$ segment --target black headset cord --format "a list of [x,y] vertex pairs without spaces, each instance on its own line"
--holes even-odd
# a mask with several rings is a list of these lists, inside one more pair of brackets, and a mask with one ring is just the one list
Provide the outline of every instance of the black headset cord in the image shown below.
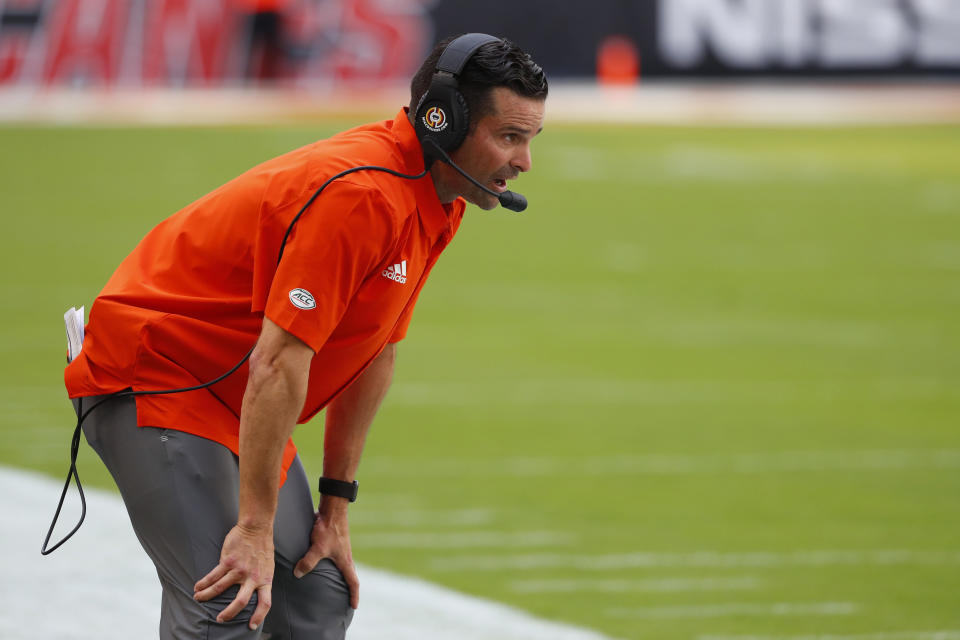
[[[143,391],[123,391],[104,397],[83,412],[83,398],[78,399],[77,415],[78,419],[71,441],[70,456],[70,465],[65,482],[55,514],[45,538],[41,550],[41,555],[47,555],[53,552],[73,536],[83,523],[86,513],[86,502],[85,497],[76,467],[76,461],[78,456],[82,423],[91,412],[105,402],[119,398],[146,395],[161,395],[185,392],[203,389],[218,383],[232,374],[246,362],[254,351],[252,347],[243,358],[229,370],[209,382],[189,387],[165,390]],[[55,545],[49,548],[47,546],[60,514],[70,482],[71,478],[75,480],[81,502],[81,515],[75,527]]]
[[[78,398],[77,413],[77,421],[70,445],[70,464],[62,492],[53,518],[41,548],[41,555],[48,555],[60,547],[76,533],[84,522],[86,514],[86,501],[76,466],[79,450],[81,429],[83,422],[92,411],[107,401],[119,398],[152,395],[165,395],[206,389],[229,377],[248,361],[254,349],[254,344],[243,358],[227,371],[211,381],[189,387],[161,390],[123,391],[106,396],[84,411],[83,406],[83,398]],[[380,171],[404,179],[414,180],[422,178],[427,175],[429,169],[425,168],[420,174],[405,174],[386,167],[371,165],[364,165],[347,169],[329,178],[317,189],[290,222],[283,237],[278,256],[278,266],[282,257],[286,244],[294,226],[325,188],[334,181],[354,172],[365,171]],[[58,521],[71,480],[75,480],[81,503],[81,513],[78,521],[71,531],[53,546],[48,548],[48,544]]]

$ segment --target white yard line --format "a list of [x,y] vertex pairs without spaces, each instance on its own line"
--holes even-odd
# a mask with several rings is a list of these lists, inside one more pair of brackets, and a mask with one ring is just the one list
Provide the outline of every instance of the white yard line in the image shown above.
[[711,591],[752,590],[762,587],[763,581],[751,576],[725,578],[678,578],[674,577],[642,579],[536,579],[511,581],[507,587],[512,591],[518,593],[568,593],[589,592],[612,593],[671,593]]
[[[61,483],[36,474],[0,467],[0,513],[4,514],[0,530],[0,563],[7,577],[0,582],[0,638],[7,640],[31,640],[35,638],[55,638],[59,640],[120,640],[156,638],[159,613],[159,587],[155,572],[133,536],[124,508],[114,493],[87,489],[88,519],[76,536],[51,556],[41,557],[39,548],[60,493]],[[599,633],[542,620],[495,602],[474,598],[423,581],[361,566],[362,602],[347,637],[351,640],[447,640],[609,640]],[[76,520],[77,496],[71,494],[63,521],[70,528]]]
[[960,550],[926,551],[893,549],[889,550],[811,550],[788,552],[756,551],[734,552],[698,551],[683,553],[659,552],[636,552],[616,554],[576,555],[541,553],[502,555],[467,555],[439,557],[430,562],[430,568],[440,571],[495,571],[509,569],[517,571],[562,568],[584,571],[612,571],[635,568],[726,568],[745,567],[761,569],[774,569],[784,567],[942,565],[960,565]]
[[826,616],[849,615],[855,613],[859,607],[856,603],[842,602],[824,602],[798,603],[783,602],[770,604],[758,603],[732,603],[641,607],[633,608],[612,608],[607,610],[608,615],[615,617],[654,619],[674,619],[758,616],[766,617],[771,616]]
[[[542,406],[598,404],[602,405],[651,406],[757,402],[761,398],[774,402],[796,397],[798,393],[820,399],[831,397],[840,382],[828,381],[768,380],[751,379],[737,380],[662,380],[638,378],[525,378],[515,379],[458,381],[454,380],[402,381],[392,387],[388,402],[400,406],[429,406],[479,407],[487,405],[487,397],[497,396],[498,405]],[[715,330],[709,337],[702,334],[712,326],[736,338],[748,331],[755,337],[764,337],[772,341],[795,343],[799,339],[811,344],[871,344],[884,337],[882,329],[870,324],[851,324],[846,326],[798,325],[787,327],[779,321],[749,323],[735,317],[724,326],[700,324],[682,320],[671,320],[672,328],[666,328],[666,320],[650,329],[669,339],[700,339],[714,343],[719,339]],[[934,380],[903,381],[876,380],[865,383],[867,392],[923,397],[944,392],[942,382]],[[537,295],[524,290],[510,295],[528,299]],[[476,291],[486,293],[484,287],[475,287]]]

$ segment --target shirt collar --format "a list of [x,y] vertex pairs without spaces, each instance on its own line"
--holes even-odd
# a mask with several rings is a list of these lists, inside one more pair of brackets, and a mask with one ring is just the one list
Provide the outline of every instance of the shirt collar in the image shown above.
[[[429,172],[423,178],[413,181],[419,215],[432,243],[442,236],[452,234],[453,224],[462,216],[465,206],[464,198],[457,198],[453,203],[443,204],[439,201],[432,178]],[[408,117],[408,109],[404,106],[393,121],[391,129],[403,158],[406,172],[410,174],[418,174],[424,170],[424,160],[422,148]]]

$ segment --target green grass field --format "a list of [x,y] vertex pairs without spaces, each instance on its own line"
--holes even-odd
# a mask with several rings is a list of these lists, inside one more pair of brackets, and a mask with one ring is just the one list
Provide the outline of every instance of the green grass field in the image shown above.
[[[777,129],[550,125],[534,144],[534,171],[516,184],[532,203],[526,214],[472,210],[426,289],[408,339],[402,344],[396,381],[373,430],[361,470],[362,497],[352,510],[355,555],[360,562],[413,575],[620,638],[669,640],[879,634],[960,629],[960,127]],[[156,222],[249,166],[334,131],[344,122],[308,127],[199,129],[0,128],[0,187],[3,215],[0,463],[63,476],[73,419],[62,390],[63,310],[92,300],[118,262]],[[300,427],[296,437],[310,475],[320,473],[322,422]],[[89,485],[112,486],[100,463],[85,444],[79,471]],[[930,637],[898,633],[896,640]]]

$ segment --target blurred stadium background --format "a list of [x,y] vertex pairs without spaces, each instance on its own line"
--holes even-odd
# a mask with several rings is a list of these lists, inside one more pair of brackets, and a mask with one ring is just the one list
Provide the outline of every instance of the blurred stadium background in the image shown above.
[[[3,211],[0,465],[63,476],[73,415],[62,393],[63,310],[91,301],[121,258],[161,218],[264,159],[370,119],[390,118],[407,99],[407,79],[435,40],[450,34],[479,30],[511,38],[533,54],[552,79],[546,131],[534,144],[534,170],[517,182],[532,204],[525,215],[471,212],[421,300],[392,391],[375,425],[361,470],[364,493],[352,512],[355,554],[360,561],[626,640],[960,640],[960,64],[960,3],[955,0],[683,0],[595,2],[391,0],[0,0],[0,207]],[[321,424],[300,428],[296,438],[309,471],[320,470]],[[99,462],[84,445],[79,473],[91,486],[112,487]],[[19,628],[19,614],[0,599],[0,632]],[[4,563],[35,550],[3,548]]]

